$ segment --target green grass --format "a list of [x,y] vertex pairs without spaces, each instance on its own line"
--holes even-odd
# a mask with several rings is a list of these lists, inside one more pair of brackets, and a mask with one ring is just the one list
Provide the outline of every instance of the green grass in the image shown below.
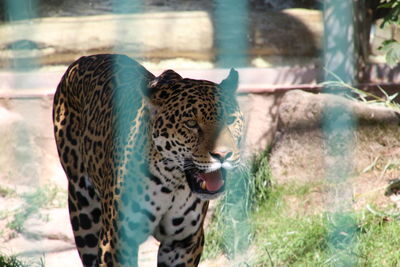
[[20,260],[18,260],[16,256],[12,256],[4,255],[0,254],[0,266],[3,267],[25,267],[29,266],[27,265]]
[[[223,253],[227,254],[230,257],[234,257],[247,247],[254,235],[249,230],[251,226],[248,219],[251,215],[251,211],[258,209],[259,203],[263,203],[269,198],[270,184],[270,171],[268,163],[267,151],[259,157],[255,159],[253,164],[249,170],[242,170],[241,175],[236,175],[232,177],[233,179],[227,179],[230,183],[228,187],[230,188],[229,193],[220,200],[216,209],[212,224],[208,228],[206,232],[205,250],[203,254],[203,258],[213,258]],[[235,235],[239,237],[234,240]]]
[[282,214],[278,213],[269,213],[267,208],[255,214],[254,223],[254,231],[257,232],[255,242],[257,249],[257,256],[254,260],[254,265],[275,266],[290,266],[313,262],[313,266],[317,266],[323,258],[322,256],[327,247],[324,237],[326,234],[326,230],[323,226],[323,222],[322,218],[315,217],[305,218],[301,217],[295,218],[283,218]]
[[0,251],[0,266],[3,267],[45,267],[44,257],[39,258],[41,259],[35,260],[24,260],[18,259],[18,257],[14,255],[10,255],[2,254]]
[[359,221],[360,233],[358,237],[358,241],[357,250],[360,256],[360,266],[400,266],[400,251],[398,247],[400,243],[400,225],[399,218],[384,217],[367,212],[359,214]]
[[[315,213],[305,216],[300,212],[293,211],[286,201],[287,197],[291,195],[301,199],[311,193],[319,184],[294,184],[276,185],[271,177],[266,154],[256,160],[246,188],[252,193],[239,195],[251,204],[246,206],[248,217],[243,219],[242,224],[247,224],[249,230],[243,238],[250,241],[249,247],[253,255],[244,259],[241,266],[347,266],[379,267],[384,266],[400,267],[400,251],[398,247],[400,243],[400,225],[399,218],[384,216],[385,212],[375,214],[367,210],[357,212],[336,214],[328,212]],[[212,258],[225,253],[230,259],[236,255],[230,251],[231,244],[223,234],[227,232],[233,234],[230,224],[240,223],[237,219],[230,217],[227,212],[226,201],[221,201],[211,224],[206,230],[206,240],[204,258]]]
[[20,197],[24,200],[24,204],[18,210],[13,213],[13,218],[7,225],[7,227],[18,232],[22,232],[24,229],[24,224],[27,219],[33,215],[37,214],[40,209],[44,208],[65,207],[66,205],[66,198],[65,193],[55,186],[48,185],[48,186],[39,187],[33,192],[24,194]]
[[0,197],[14,197],[16,194],[15,190],[12,189],[7,187],[0,186]]
[[[0,210],[0,220],[6,219],[8,217],[13,218],[7,223],[6,227],[17,232],[24,232],[24,224],[26,220],[35,215],[39,215],[39,210],[45,208],[49,208],[66,207],[66,192],[53,185],[46,185],[48,186],[39,187],[34,191],[29,193],[21,194],[16,193],[16,191],[8,188],[0,187],[0,196],[10,198],[21,198],[23,201],[23,205],[16,210],[8,210],[4,206],[5,210]],[[44,267],[44,257],[37,260],[24,260],[18,259],[18,257],[14,255],[8,255],[0,252],[0,267]],[[0,229],[0,235],[3,234],[4,229]]]

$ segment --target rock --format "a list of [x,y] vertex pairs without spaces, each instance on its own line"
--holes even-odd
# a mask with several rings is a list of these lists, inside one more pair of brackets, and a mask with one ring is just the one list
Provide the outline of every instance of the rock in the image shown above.
[[[349,100],[342,97],[326,94],[313,94],[300,91],[292,91],[286,93],[281,100],[278,113],[278,131],[273,143],[270,158],[270,164],[273,177],[278,184],[306,184],[316,190],[312,201],[319,199],[320,205],[328,207],[337,207],[346,208],[341,204],[352,205],[356,208],[360,208],[372,198],[377,204],[385,202],[384,190],[389,180],[400,177],[399,168],[387,166],[398,166],[398,160],[400,156],[400,119],[399,114],[390,109]],[[324,126],[326,130],[333,121],[342,127],[331,128],[331,132],[322,131]],[[336,198],[334,192],[341,194],[341,198]],[[337,113],[332,117],[332,110]],[[323,120],[328,119],[329,123]]]
[[283,94],[274,94],[267,93],[263,94],[249,94],[237,97],[241,108],[245,118],[246,126],[244,145],[244,157],[251,157],[256,154],[258,154],[268,148],[275,136],[278,124],[278,104],[282,95]]
[[400,114],[388,108],[366,104],[361,102],[352,101],[339,96],[328,94],[313,94],[298,90],[287,92],[283,97],[279,106],[279,127],[286,130],[293,128],[312,128],[320,126],[322,122],[324,112],[329,109],[338,108],[343,109],[347,112],[351,112],[357,122],[362,125],[367,124],[380,124],[384,123],[395,124],[400,124]]

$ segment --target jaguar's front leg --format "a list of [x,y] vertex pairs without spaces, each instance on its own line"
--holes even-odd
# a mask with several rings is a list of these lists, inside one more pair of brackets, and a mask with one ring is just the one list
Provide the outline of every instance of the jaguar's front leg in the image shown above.
[[[141,243],[144,242],[153,231],[158,222],[158,218],[148,206],[143,199],[139,197],[132,184],[136,185],[137,190],[138,184],[132,182],[130,185],[125,184],[119,189],[112,191],[111,198],[103,201],[102,206],[102,217],[103,227],[100,234],[99,253],[98,255],[100,267],[111,266],[115,267],[119,266],[124,267],[134,267],[138,266],[138,248]],[[136,198],[130,197],[135,195]]]
[[99,247],[98,257],[99,261],[99,267],[111,267],[109,266],[118,267],[138,267],[138,243],[135,239],[127,240],[123,236],[118,236],[117,239],[115,237],[113,238],[115,242],[111,241],[107,242],[108,240],[112,240],[112,235],[114,234],[114,230],[110,229],[108,231],[102,230],[101,235],[100,233],[101,241]]
[[158,252],[158,267],[162,267],[173,266],[177,267],[192,266],[198,266],[201,256],[203,250],[204,240],[204,231],[201,225],[198,230],[194,233],[182,239],[178,240],[174,240],[168,239],[163,241],[160,245]]

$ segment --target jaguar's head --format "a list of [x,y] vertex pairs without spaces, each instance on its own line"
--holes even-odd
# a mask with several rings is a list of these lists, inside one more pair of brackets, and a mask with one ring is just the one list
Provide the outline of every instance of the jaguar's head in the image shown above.
[[204,199],[214,199],[223,192],[227,172],[237,167],[240,161],[240,154],[239,145],[242,134],[243,118],[238,106],[235,95],[238,84],[238,73],[232,68],[228,77],[219,84],[202,80],[184,79],[172,70],[166,71],[150,83],[151,127],[151,133],[154,150],[159,155],[167,169],[160,172],[178,170],[185,175],[185,179],[175,183],[187,183],[192,191]]

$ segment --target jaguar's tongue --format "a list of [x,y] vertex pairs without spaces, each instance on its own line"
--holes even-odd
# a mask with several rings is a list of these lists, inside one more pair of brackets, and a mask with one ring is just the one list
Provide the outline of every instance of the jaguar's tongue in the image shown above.
[[212,172],[206,173],[202,173],[198,174],[199,178],[203,181],[202,183],[202,187],[203,189],[207,189],[209,191],[217,191],[223,186],[224,182],[222,176],[222,174],[220,170],[217,170]]

